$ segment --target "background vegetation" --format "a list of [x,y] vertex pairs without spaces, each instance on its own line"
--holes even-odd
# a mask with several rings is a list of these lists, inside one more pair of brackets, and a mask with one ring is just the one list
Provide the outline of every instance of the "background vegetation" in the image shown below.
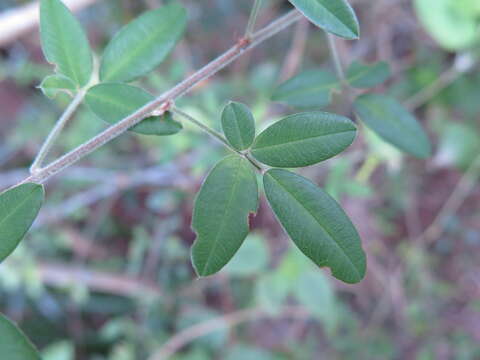
[[[479,119],[480,79],[477,66],[480,10],[476,0],[439,1],[381,0],[352,0],[361,22],[362,39],[358,41],[338,41],[342,62],[347,65],[356,60],[389,62],[393,77],[377,89],[395,96],[418,115],[434,146],[433,157],[422,161],[406,156],[365,130],[344,155],[301,171],[340,201],[359,230],[368,259],[368,276],[359,285],[347,285],[318,270],[292,247],[262,199],[258,215],[250,220],[253,231],[231,264],[218,275],[198,280],[190,264],[189,249],[195,237],[190,227],[193,198],[208,170],[226,153],[223,147],[187,123],[181,137],[151,137],[126,134],[47,184],[48,200],[27,239],[0,267],[0,311],[15,320],[41,350],[45,360],[89,359],[96,360],[162,359],[171,354],[176,359],[426,359],[476,359],[480,357],[480,264],[478,260],[480,249],[480,124]],[[220,128],[220,111],[231,98],[249,104],[261,129],[292,110],[269,100],[277,84],[303,69],[332,68],[325,34],[303,21],[257,48],[179,101],[178,106],[215,128]],[[22,180],[42,141],[69,100],[65,95],[49,101],[36,87],[52,68],[43,59],[36,30],[0,42],[0,190]],[[214,0],[181,0],[190,15],[186,35],[171,57],[140,85],[158,95],[232,45],[243,33],[252,1]],[[102,48],[119,28],[149,8],[157,7],[162,1],[99,0],[77,13],[96,49]],[[96,134],[104,125],[83,106],[53,152],[61,154]],[[259,24],[265,24],[290,8],[288,1],[269,0],[260,14]],[[350,117],[350,109],[342,97],[334,96],[331,110]],[[1,0],[0,16],[23,5],[25,1]]]

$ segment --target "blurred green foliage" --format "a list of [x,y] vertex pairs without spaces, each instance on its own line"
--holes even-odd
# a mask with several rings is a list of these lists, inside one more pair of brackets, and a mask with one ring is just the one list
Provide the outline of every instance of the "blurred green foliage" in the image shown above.
[[[254,230],[222,274],[204,282],[197,280],[192,270],[188,250],[194,237],[188,226],[194,194],[209,168],[225,154],[223,148],[187,124],[182,136],[167,138],[146,137],[128,134],[96,152],[85,163],[90,169],[107,169],[96,177],[70,175],[52,184],[45,215],[14,254],[0,268],[0,308],[15,319],[42,350],[43,360],[144,360],[180,330],[236,310],[260,306],[271,309],[271,318],[213,332],[190,343],[173,357],[180,360],[227,359],[395,359],[399,358],[438,359],[444,350],[447,359],[480,359],[477,324],[480,313],[477,276],[480,243],[478,187],[473,190],[461,211],[451,214],[439,224],[446,231],[427,249],[412,241],[418,233],[404,218],[418,219],[422,229],[429,224],[464,174],[479,155],[479,116],[480,78],[477,67],[470,73],[462,75],[421,108],[421,117],[435,143],[433,160],[427,164],[409,159],[364,128],[358,144],[344,157],[330,160],[320,167],[304,170],[333,196],[348,205],[347,210],[366,235],[370,258],[375,260],[363,289],[344,287],[335,282],[326,272],[312,271],[313,265],[295,249],[287,246],[280,228],[273,228],[270,214],[253,220]],[[34,57],[39,48],[25,41],[11,45],[0,61],[0,78],[22,101],[13,118],[1,118],[0,169],[25,168],[68,100],[65,95],[49,101],[35,88],[50,69]],[[291,37],[285,34],[251,56],[262,61],[239,63],[238,67],[215,78],[178,103],[187,113],[220,130],[220,111],[230,98],[249,104],[261,129],[290,111],[269,101],[281,74],[281,58]],[[204,2],[186,1],[193,18],[186,42],[188,52],[177,55],[141,83],[153,93],[160,93],[228,46],[242,24],[238,14],[248,13],[249,3],[221,0]],[[391,26],[397,32],[410,31],[409,55],[398,60],[390,93],[403,100],[435,82],[451,62],[452,54],[432,45],[425,46],[425,38],[399,21]],[[100,47],[123,24],[145,9],[145,2],[122,2],[104,1],[79,14]],[[55,156],[68,150],[99,132],[105,125],[83,107],[55,148]],[[137,171],[157,165],[172,176],[163,183],[132,186],[125,180],[140,176]],[[326,66],[323,37],[312,32],[303,63]],[[119,283],[110,293],[87,282],[99,273],[111,275]],[[303,306],[312,314],[306,319],[281,319],[283,306]],[[91,190],[98,189],[98,200],[76,209],[74,200],[93,196]],[[85,272],[74,281],[60,282],[57,277],[79,269]],[[129,279],[146,287],[127,292],[124,287]],[[0,4],[0,10],[18,5],[22,2],[10,0]],[[364,37],[375,39],[378,34],[365,25]],[[101,195],[102,186],[119,188],[106,196]],[[225,25],[230,35],[215,35]],[[397,74],[407,58],[409,68]],[[369,3],[361,3],[359,10],[375,6]],[[268,2],[280,8],[282,0]],[[454,40],[468,40],[456,33]],[[57,263],[69,266],[53,269]]]

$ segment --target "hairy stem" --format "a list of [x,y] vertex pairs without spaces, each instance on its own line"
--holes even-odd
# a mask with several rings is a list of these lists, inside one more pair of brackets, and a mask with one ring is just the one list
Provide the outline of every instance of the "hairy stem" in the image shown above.
[[289,26],[302,18],[302,16],[297,10],[293,10],[285,15],[274,21],[262,29],[256,32],[246,41],[243,39],[217,58],[168,91],[159,96],[127,117],[115,124],[111,126],[99,134],[53,162],[36,173],[25,179],[22,183],[28,182],[43,183],[51,177],[72,165],[84,157],[122,134],[130,128],[138,123],[155,111],[161,112],[162,107],[187,93],[196,85],[200,82],[209,78],[238,58],[247,51],[252,49]]
[[53,128],[44,142],[35,159],[30,168],[30,173],[33,174],[37,173],[41,168],[42,164],[49,152],[53,145],[55,141],[58,137],[66,124],[72,117],[75,112],[83,100],[85,95],[85,90],[80,90],[66,109]]
[[259,11],[262,3],[262,0],[255,0],[251,11],[246,30],[245,36],[246,38],[250,38],[254,32],[254,30]]

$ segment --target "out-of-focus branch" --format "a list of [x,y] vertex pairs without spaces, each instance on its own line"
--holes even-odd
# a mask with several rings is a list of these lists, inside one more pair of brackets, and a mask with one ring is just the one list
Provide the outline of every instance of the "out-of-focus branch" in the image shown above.
[[190,186],[192,180],[182,173],[184,168],[189,166],[190,162],[184,166],[173,165],[157,166],[145,169],[140,169],[131,175],[120,173],[105,179],[99,184],[75,195],[58,205],[54,205],[45,209],[36,221],[35,226],[50,224],[66,217],[78,210],[92,205],[115,194],[126,190],[143,186],[166,186],[170,187],[174,186],[177,188]]
[[[169,358],[190,342],[196,339],[209,334],[217,330],[233,327],[241,323],[262,318],[275,317],[275,315],[271,315],[263,308],[258,307],[244,310],[241,310],[199,323],[183,330],[179,332],[168,340],[161,348],[150,357],[150,360],[164,360]],[[277,317],[286,318],[305,318],[309,316],[308,312],[305,308],[298,306],[284,306],[278,313]]]
[[146,296],[153,296],[155,297],[163,295],[160,288],[154,283],[133,277],[111,273],[89,270],[83,267],[76,267],[64,264],[59,264],[43,263],[38,265],[37,270],[40,281],[47,285],[57,287],[67,287],[78,284],[88,287],[91,291],[99,291],[124,296],[135,298],[143,298]]
[[293,41],[289,51],[282,68],[281,75],[281,80],[284,81],[288,79],[294,75],[297,71],[300,66],[303,59],[304,54],[308,36],[309,23],[307,19],[303,19],[298,22],[295,29]]
[[443,233],[445,229],[443,225],[446,219],[457,212],[474,189],[478,184],[478,180],[480,177],[480,155],[478,155],[471,164],[468,169],[462,177],[447,200],[442,207],[433,221],[424,232],[421,236],[419,240],[428,245],[438,240]]
[[[0,47],[5,45],[17,39],[21,36],[37,27],[39,23],[39,2],[37,1],[32,3],[6,11],[0,14]],[[82,9],[99,0],[63,0],[66,5],[74,12]]]

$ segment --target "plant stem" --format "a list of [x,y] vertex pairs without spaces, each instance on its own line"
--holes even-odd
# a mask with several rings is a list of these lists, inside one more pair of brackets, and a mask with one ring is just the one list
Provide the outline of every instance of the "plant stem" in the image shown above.
[[238,153],[238,151],[233,148],[228,142],[224,136],[219,132],[215,130],[204,124],[190,115],[175,107],[174,107],[169,110],[181,116],[193,124],[200,128],[219,141],[228,148],[233,151]]
[[219,141],[230,150],[245,158],[247,160],[256,168],[260,171],[264,171],[261,165],[247,153],[242,152],[237,150],[230,145],[225,137],[219,132],[215,130],[204,124],[190,115],[175,107],[171,108],[169,110],[181,116],[206,132],[213,137]]
[[66,109],[53,128],[44,142],[42,146],[30,168],[30,173],[33,174],[37,173],[41,168],[42,164],[56,140],[66,124],[71,118],[83,100],[85,94],[85,90],[80,90]]
[[326,33],[329,48],[331,56],[335,69],[337,75],[343,86],[349,87],[349,85],[346,79],[345,72],[344,72],[342,63],[341,63],[339,55],[335,41],[335,37],[331,34],[330,33]]
[[249,18],[246,30],[245,35],[246,38],[250,38],[254,32],[254,30],[259,11],[262,3],[262,0],[255,0]]
[[303,17],[297,10],[293,10],[286,14],[252,35],[249,41],[240,41],[216,59],[211,62],[168,91],[159,96],[130,115],[122,120],[111,126],[99,134],[53,162],[36,173],[23,180],[23,183],[28,182],[43,183],[56,174],[62,171],[75,163],[87,155],[119,136],[133,126],[139,123],[153,112],[184,95],[199,83],[217,73],[242,55],[247,51],[253,49],[264,41],[275,35]]
[[243,155],[249,162],[261,172],[263,173],[264,172],[264,168],[263,167],[258,161],[253,158],[249,152],[244,152]]

